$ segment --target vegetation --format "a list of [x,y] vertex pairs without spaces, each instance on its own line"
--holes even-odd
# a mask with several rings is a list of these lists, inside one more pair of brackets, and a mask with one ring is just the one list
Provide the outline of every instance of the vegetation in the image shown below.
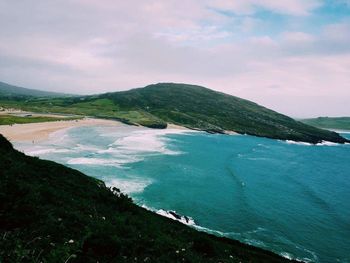
[[75,120],[80,118],[70,117],[66,117],[62,118],[56,117],[36,116],[24,116],[24,117],[12,115],[6,115],[0,114],[0,125],[4,125],[21,124],[29,123],[48,122],[54,121],[69,120]]
[[316,128],[305,124],[249,101],[198,86],[183,84],[161,83],[127,91],[88,96],[59,98],[38,98],[0,99],[0,106],[15,107],[36,112],[49,112],[78,114],[119,120],[129,124],[137,124],[154,128],[165,128],[168,122],[185,126],[192,129],[204,130],[210,132],[223,133],[227,130],[235,131],[239,133],[278,139],[301,141],[317,143],[323,140],[342,143],[348,141],[336,133]]
[[147,112],[140,110],[122,110],[109,99],[101,99],[94,97],[70,97],[68,98],[61,98],[49,99],[45,98],[17,99],[6,100],[0,98],[0,106],[8,108],[19,108],[28,111],[44,113],[61,113],[95,117],[116,120],[129,124],[140,125],[155,128],[167,128],[167,123],[155,116]]
[[49,161],[27,156],[13,149],[11,144],[0,134],[0,262],[137,262],[290,262],[289,260],[267,251],[224,238],[220,238],[197,231],[178,222],[155,214],[133,204],[132,200],[115,188],[109,189],[99,180],[89,177],[77,171]]
[[313,126],[326,129],[333,129],[346,130],[350,130],[350,117],[320,117],[316,118],[300,120],[304,123]]

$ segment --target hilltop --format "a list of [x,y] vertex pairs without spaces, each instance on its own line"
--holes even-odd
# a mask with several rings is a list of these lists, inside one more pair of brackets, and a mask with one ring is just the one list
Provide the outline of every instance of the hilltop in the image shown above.
[[224,133],[228,131],[234,131],[238,133],[284,140],[291,140],[317,143],[324,141],[343,143],[348,141],[337,133],[320,129],[300,122],[250,101],[195,85],[167,83],[160,83],[141,88],[120,92],[108,93],[91,96],[86,96],[59,98],[36,98],[13,100],[5,100],[0,98],[0,106],[17,108],[37,112],[43,112],[64,113],[85,115],[103,118],[115,119],[129,124],[140,125],[152,128],[166,128],[168,123],[178,124],[193,129],[202,130],[214,133]]
[[155,214],[135,205],[130,198],[123,194],[116,188],[110,189],[105,186],[103,182],[85,175],[77,171],[56,163],[27,156],[13,149],[11,144],[5,138],[0,136],[0,262],[137,262],[292,262],[273,253],[229,239],[216,237],[193,229],[176,221]]

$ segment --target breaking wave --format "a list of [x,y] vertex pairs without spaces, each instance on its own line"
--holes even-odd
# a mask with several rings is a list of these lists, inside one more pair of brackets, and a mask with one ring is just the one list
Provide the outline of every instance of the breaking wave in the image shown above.
[[146,187],[152,183],[152,180],[148,179],[140,178],[114,178],[112,179],[108,179],[104,180],[106,184],[106,186],[111,187],[116,187],[121,190],[121,192],[128,194],[138,193],[143,192]]

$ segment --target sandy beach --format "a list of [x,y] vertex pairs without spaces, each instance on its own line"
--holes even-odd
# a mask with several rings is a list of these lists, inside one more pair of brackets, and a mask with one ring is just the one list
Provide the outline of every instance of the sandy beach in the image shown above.
[[167,129],[173,129],[186,130],[190,130],[189,128],[175,124],[169,123],[167,125]]
[[50,134],[59,130],[73,127],[90,126],[99,125],[114,126],[118,126],[122,125],[120,122],[116,121],[100,119],[89,118],[85,118],[80,120],[66,120],[49,122],[33,123],[24,124],[4,125],[0,126],[0,134],[1,134],[11,141],[33,141],[35,142],[43,140],[48,139]]
[[[11,141],[31,141],[36,142],[48,139],[51,133],[55,132],[59,130],[64,129],[75,127],[88,126],[99,126],[103,125],[110,126],[116,126],[125,125],[118,121],[102,119],[92,118],[84,118],[77,120],[64,120],[48,122],[32,123],[22,124],[4,125],[0,125],[0,134],[1,134]],[[169,123],[167,127],[168,129],[172,129],[189,130],[188,128],[182,126]],[[60,117],[60,115],[37,114],[41,116],[45,116]]]

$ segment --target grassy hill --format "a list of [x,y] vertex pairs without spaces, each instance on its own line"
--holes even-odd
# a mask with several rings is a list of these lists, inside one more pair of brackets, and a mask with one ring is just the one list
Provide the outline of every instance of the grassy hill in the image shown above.
[[2,82],[0,82],[0,97],[5,97],[9,98],[18,97],[29,97],[27,96],[35,97],[58,97],[67,96],[66,94],[60,93],[49,92],[32,89],[28,89],[12,85]]
[[216,237],[190,228],[178,222],[155,214],[133,204],[132,200],[115,189],[107,189],[103,182],[85,175],[77,171],[56,163],[27,156],[13,149],[11,144],[0,134],[0,262],[139,262],[290,262],[290,261],[270,252],[229,239]]
[[126,110],[140,110],[151,114],[166,122],[170,122],[198,129],[216,132],[221,132],[225,130],[232,130],[240,133],[273,138],[294,140],[299,141],[306,141],[315,143],[323,140],[341,142],[346,141],[335,133],[321,130],[304,124],[286,116],[261,106],[253,102],[198,86],[182,84],[162,83],[161,84],[151,85],[144,88],[121,92],[105,94],[98,96],[101,98],[107,98],[112,101],[121,109]]
[[317,143],[323,140],[342,143],[348,141],[336,133],[316,128],[297,121],[291,118],[261,106],[253,102],[198,86],[185,84],[161,83],[142,88],[121,92],[109,93],[92,96],[88,96],[61,98],[37,98],[12,100],[0,99],[0,106],[19,108],[26,110],[38,112],[48,112],[76,114],[115,119],[131,124],[137,124],[154,128],[165,128],[168,123],[178,124],[193,129],[222,133],[226,130],[235,131],[239,133],[278,139],[310,142]]
[[313,126],[326,129],[333,129],[346,130],[350,130],[350,117],[317,117],[319,118],[304,119],[300,121],[304,123]]

